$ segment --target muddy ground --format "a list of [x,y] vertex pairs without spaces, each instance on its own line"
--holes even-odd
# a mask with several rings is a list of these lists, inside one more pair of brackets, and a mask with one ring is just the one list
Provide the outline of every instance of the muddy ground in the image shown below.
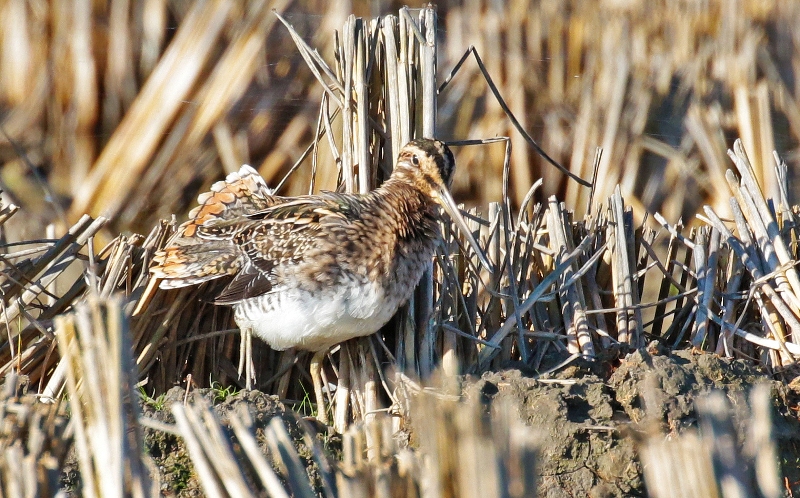
[[[763,381],[771,385],[774,429],[784,474],[795,496],[800,490],[800,422],[798,418],[799,391],[773,379],[744,360],[729,361],[712,354],[696,354],[687,350],[669,352],[657,350],[637,350],[615,365],[587,363],[571,366],[535,381],[515,370],[485,374],[471,386],[472,391],[497,400],[510,397],[517,406],[526,423],[541,430],[542,440],[540,464],[540,496],[551,498],[588,496],[593,497],[646,496],[641,465],[636,454],[636,444],[655,428],[665,434],[676,434],[697,428],[695,400],[712,389],[724,390],[732,405],[733,420],[741,443],[748,428],[747,396],[752,386]],[[647,418],[643,398],[648,399]]]
[[[766,382],[771,385],[774,412],[774,427],[786,482],[795,496],[800,492],[800,423],[798,419],[799,388],[776,380],[742,360],[729,361],[710,354],[695,354],[689,351],[668,352],[654,348],[635,352],[616,362],[573,363],[554,373],[535,379],[515,369],[486,373],[479,378],[465,378],[464,396],[479,396],[489,403],[510,399],[526,423],[540,431],[542,444],[539,464],[541,497],[605,497],[646,496],[646,491],[635,443],[655,424],[666,433],[678,434],[696,427],[695,399],[712,389],[723,390],[734,406],[734,424],[742,434],[747,428],[746,394],[755,383]],[[146,429],[146,445],[160,472],[164,496],[203,496],[179,437]],[[215,390],[197,390],[190,396],[201,396],[212,402],[221,418],[244,402],[249,407],[259,431],[275,416],[283,417],[291,431],[298,431],[297,418],[274,397],[255,391],[238,393],[222,400]],[[164,399],[144,404],[144,415],[172,423],[168,403],[184,400],[184,391],[175,387]],[[313,482],[315,475],[310,453],[297,436],[301,456],[308,467]],[[324,437],[324,444],[332,459],[337,455],[337,438]],[[647,415],[642,399],[647,392]]]

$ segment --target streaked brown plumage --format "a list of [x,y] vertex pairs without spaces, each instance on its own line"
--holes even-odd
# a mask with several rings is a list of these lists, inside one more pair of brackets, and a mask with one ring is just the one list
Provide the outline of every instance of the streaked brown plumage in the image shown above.
[[[156,254],[152,274],[161,280],[161,288],[177,288],[227,276],[230,280],[215,302],[234,306],[236,323],[245,334],[253,332],[277,350],[293,347],[317,352],[311,366],[317,369],[325,351],[339,342],[378,331],[411,295],[433,253],[439,236],[439,206],[444,206],[489,267],[448,193],[455,167],[454,157],[445,143],[427,138],[410,142],[401,151],[391,178],[369,194],[341,194],[329,192],[293,198],[273,197],[260,176],[248,165],[212,187],[212,192],[199,196],[200,206],[194,210],[166,249]],[[318,377],[314,378],[318,404],[323,401]],[[318,413],[325,415],[322,403]]]

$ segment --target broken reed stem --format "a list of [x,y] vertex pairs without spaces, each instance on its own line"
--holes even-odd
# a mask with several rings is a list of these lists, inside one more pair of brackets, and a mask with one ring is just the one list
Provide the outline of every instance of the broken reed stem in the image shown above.
[[613,236],[615,241],[614,248],[614,263],[613,268],[615,303],[617,308],[624,308],[617,312],[617,325],[618,341],[638,348],[641,342],[640,335],[641,320],[637,320],[636,312],[631,309],[636,303],[636,299],[634,295],[635,287],[632,281],[633,269],[630,264],[631,260],[628,248],[628,236],[626,231],[625,216],[623,210],[623,203],[619,187],[617,187],[611,199],[611,210],[614,222]]
[[[561,310],[567,334],[567,348],[570,353],[578,353],[590,357],[594,357],[594,349],[588,328],[588,321],[585,311],[584,300],[576,283],[569,285],[564,285],[571,277],[574,269],[570,267],[563,272],[559,280],[559,293],[561,297]],[[565,212],[554,196],[549,199],[548,231],[552,240],[552,249],[561,254],[568,253],[572,247],[572,241],[567,239],[565,228]]]
[[143,447],[141,430],[138,423],[139,411],[134,391],[137,375],[130,353],[131,347],[128,327],[119,299],[102,300],[95,297],[76,307],[75,314],[59,316],[56,321],[56,336],[63,361],[66,365],[66,378],[75,433],[75,441],[83,484],[81,494],[88,497],[100,496],[109,497],[126,495],[143,498],[154,494],[158,488],[157,482],[151,482]]

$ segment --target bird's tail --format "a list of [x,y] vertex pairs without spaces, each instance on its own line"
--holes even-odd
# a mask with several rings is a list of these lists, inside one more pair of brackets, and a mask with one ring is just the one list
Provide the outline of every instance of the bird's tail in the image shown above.
[[160,279],[159,287],[166,289],[178,288],[201,283],[229,275],[235,275],[240,269],[242,262],[241,252],[230,241],[203,241],[203,243],[172,246],[156,252],[154,259],[155,264],[150,270],[153,277]]

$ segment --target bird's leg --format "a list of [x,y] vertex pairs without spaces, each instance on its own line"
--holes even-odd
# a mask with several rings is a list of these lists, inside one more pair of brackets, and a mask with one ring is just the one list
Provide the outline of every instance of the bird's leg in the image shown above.
[[322,350],[314,353],[311,360],[310,367],[310,372],[314,388],[317,407],[317,419],[324,424],[328,426],[328,420],[327,411],[322,389],[321,372],[322,364],[325,357],[326,350]]
[[[330,388],[330,384],[329,382],[324,368],[321,368],[320,371],[322,383],[322,386],[326,386],[324,394],[329,407],[330,406],[333,407],[333,401]],[[335,372],[335,366],[333,365],[334,370]],[[325,355],[327,357],[327,350]],[[331,358],[328,359],[332,362]]]
[[251,390],[253,386],[253,381],[255,380],[254,365],[252,357],[252,331],[249,326],[241,329],[240,348],[240,355],[238,369],[238,374],[240,379],[244,370],[245,376],[245,386],[247,390]]

